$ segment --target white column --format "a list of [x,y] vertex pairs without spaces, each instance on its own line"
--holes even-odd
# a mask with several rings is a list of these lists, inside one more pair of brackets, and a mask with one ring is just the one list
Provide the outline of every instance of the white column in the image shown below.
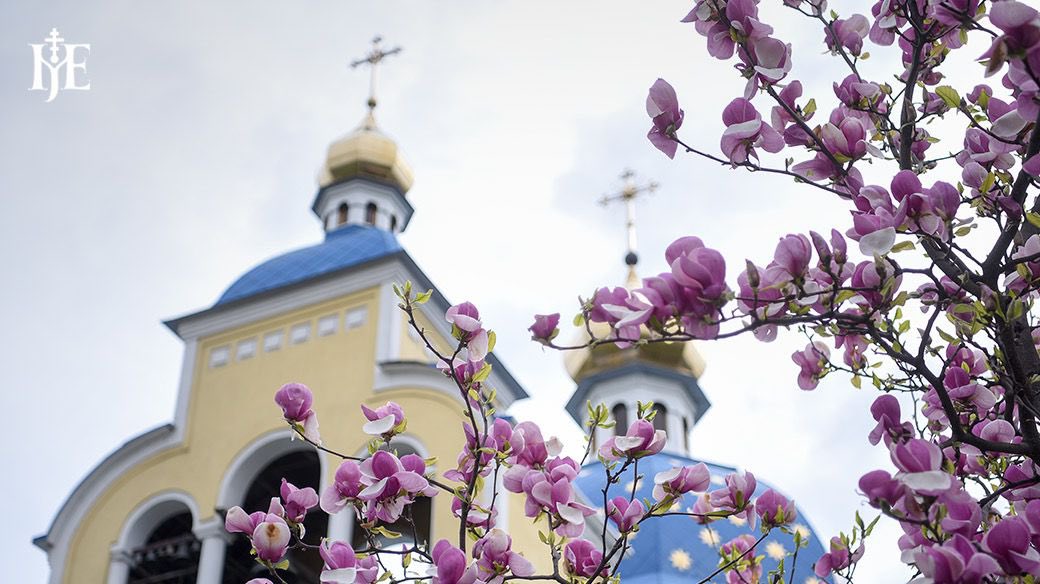
[[201,542],[200,558],[196,584],[221,584],[223,575],[224,561],[229,536],[219,515],[216,515],[211,519],[201,524],[192,531]]
[[353,509],[349,507],[340,512],[329,516],[327,531],[327,536],[330,541],[341,541],[345,543],[349,546],[352,542],[352,536],[354,524],[353,513]]
[[127,584],[129,578],[130,568],[130,558],[128,554],[120,548],[112,548],[110,555],[110,561],[107,578],[107,584]]

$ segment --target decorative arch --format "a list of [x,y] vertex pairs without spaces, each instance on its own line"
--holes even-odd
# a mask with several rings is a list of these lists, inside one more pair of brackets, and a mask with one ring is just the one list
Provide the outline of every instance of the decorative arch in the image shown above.
[[294,433],[291,429],[285,428],[262,435],[243,449],[232,462],[222,479],[217,499],[217,508],[225,510],[236,505],[241,505],[252,482],[264,468],[282,456],[294,452],[316,452],[321,470],[321,483],[318,490],[324,489],[328,480],[328,459],[327,455],[300,439],[292,439]]
[[167,519],[185,511],[190,512],[193,520],[192,529],[198,528],[199,522],[199,514],[197,504],[192,496],[186,492],[178,490],[171,490],[158,493],[140,504],[133,510],[126,520],[118,538],[115,547],[122,550],[129,550],[145,543],[148,536]]
[[365,211],[365,222],[370,225],[375,225],[377,220],[377,216],[378,208],[375,202],[370,202],[366,204]]
[[339,226],[345,224],[347,221],[349,208],[347,203],[343,202],[338,206],[337,211],[337,220],[336,225]]

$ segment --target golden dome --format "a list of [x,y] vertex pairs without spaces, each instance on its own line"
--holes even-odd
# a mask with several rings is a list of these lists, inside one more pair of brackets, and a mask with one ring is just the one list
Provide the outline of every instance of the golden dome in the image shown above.
[[320,172],[319,183],[321,188],[358,177],[371,179],[397,187],[404,194],[411,188],[414,179],[411,169],[402,156],[396,143],[377,128],[371,110],[360,126],[349,134],[332,143],[329,147],[326,161]]
[[[638,362],[654,365],[698,378],[704,373],[705,362],[692,342],[655,342],[621,349],[611,343],[565,352],[564,361],[569,375],[577,382],[596,373],[619,368],[628,364]],[[606,323],[590,323],[590,329],[597,338],[603,338],[611,334],[611,327]],[[583,330],[576,339],[576,343],[586,343],[589,338],[588,333]],[[645,338],[648,333],[644,327],[643,332]]]

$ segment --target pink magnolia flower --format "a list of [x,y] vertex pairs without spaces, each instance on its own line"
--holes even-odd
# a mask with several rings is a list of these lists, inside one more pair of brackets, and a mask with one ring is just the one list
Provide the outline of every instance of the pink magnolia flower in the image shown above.
[[928,0],[926,15],[934,19],[945,26],[958,27],[965,25],[973,21],[979,8],[980,0]]
[[819,558],[814,567],[815,574],[821,578],[825,578],[833,572],[843,570],[849,567],[860,559],[865,551],[862,542],[855,551],[851,553],[846,544],[838,537],[833,537],[830,541],[830,550]]
[[774,262],[793,279],[801,278],[807,272],[812,255],[812,247],[808,238],[800,234],[789,234],[781,239],[774,253]]
[[888,110],[883,100],[884,96],[879,85],[875,83],[862,80],[854,74],[850,74],[839,83],[835,81],[832,85],[832,89],[835,95],[842,104],[850,108],[872,108],[882,113]]
[[516,463],[529,467],[534,467],[543,465],[551,454],[550,449],[556,443],[552,440],[548,441],[544,440],[539,427],[534,422],[526,421],[518,424],[514,427],[511,435],[510,442]]
[[283,414],[286,420],[302,426],[304,436],[313,442],[320,443],[317,416],[311,409],[313,402],[313,395],[310,389],[305,385],[297,383],[289,383],[281,387],[275,394],[275,402],[283,410]]
[[724,561],[731,558],[742,558],[730,566],[725,572],[727,584],[745,584],[751,582],[760,582],[762,573],[761,556],[757,556],[751,550],[756,546],[756,538],[750,534],[742,534],[728,541],[720,546],[719,552]]
[[366,502],[366,516],[369,521],[378,520],[391,523],[399,519],[406,505],[411,503],[417,495],[432,496],[436,492],[431,490],[427,479],[415,470],[419,470],[412,458],[408,468],[394,454],[380,450],[359,465],[363,482],[369,485],[357,495],[358,499]]
[[909,422],[901,423],[901,409],[897,398],[889,394],[885,394],[878,397],[871,406],[871,414],[878,423],[870,433],[868,439],[872,445],[876,445],[884,438],[886,445],[890,445],[894,441],[902,441],[913,437],[913,425]]
[[982,545],[996,560],[1009,575],[1028,574],[1035,576],[1040,576],[1040,553],[1030,545],[1030,532],[1028,524],[1024,518],[1016,516],[1009,516],[1001,520],[988,531],[983,538]]
[[[566,543],[563,556],[565,569],[572,575],[579,578],[590,578],[596,575],[603,558],[602,551],[589,541],[582,539],[577,539]],[[604,577],[609,574],[605,565],[598,573]]]
[[837,52],[836,46],[843,46],[852,56],[857,56],[861,53],[864,39],[869,33],[870,25],[866,17],[860,14],[856,14],[847,19],[836,19],[831,26],[825,29],[825,43],[832,52]]
[[741,53],[741,59],[746,68],[745,75],[750,74],[744,93],[745,99],[751,99],[756,93],[758,88],[773,85],[783,80],[791,69],[791,45],[771,37],[751,39],[748,43],[748,54]]
[[457,338],[466,343],[467,353],[466,360],[471,361],[481,361],[487,356],[489,339],[487,331],[483,327],[478,310],[472,303],[467,301],[450,307],[445,314],[445,319],[452,324]]
[[314,489],[310,487],[300,489],[288,482],[283,478],[281,482],[280,491],[281,498],[284,502],[285,517],[289,520],[298,523],[302,522],[308,511],[318,505],[319,501],[319,497]]
[[963,369],[959,367],[948,368],[943,380],[943,384],[951,398],[961,405],[972,408],[981,418],[995,405],[997,397],[992,391],[984,386],[972,381],[969,374]]
[[983,516],[981,508],[973,496],[962,489],[955,489],[940,495],[930,510],[931,519],[935,521],[941,516],[940,526],[947,533],[959,534],[968,537],[974,536],[980,525]]
[[475,543],[473,550],[473,556],[477,558],[477,578],[480,582],[488,584],[501,584],[507,574],[523,577],[534,574],[534,566],[520,554],[511,550],[511,538],[503,531],[499,529],[493,529]]
[[324,564],[320,577],[321,584],[372,584],[378,577],[378,568],[376,555],[370,556],[359,560],[350,546],[340,541],[331,542],[327,540],[323,540],[318,550]]
[[716,490],[709,493],[710,507],[717,510],[729,512],[735,512],[736,516],[743,516],[750,521],[754,516],[753,507],[751,499],[757,487],[757,481],[752,473],[740,471],[725,476],[725,487]]
[[248,515],[240,506],[235,506],[227,511],[225,518],[225,528],[228,533],[243,533],[250,537],[258,525],[265,520],[267,513],[259,511]]
[[874,470],[863,475],[860,479],[858,485],[861,491],[867,498],[869,503],[875,507],[880,507],[882,503],[891,507],[904,495],[905,487],[897,480],[893,479],[889,472],[882,470]]
[[850,281],[852,286],[857,289],[857,294],[853,299],[866,312],[878,308],[895,296],[899,289],[902,279],[901,275],[895,276],[893,283],[889,286],[888,281],[892,276],[895,266],[888,260],[883,258],[879,263],[868,259],[856,265]]
[[432,552],[433,565],[437,568],[431,584],[472,584],[476,579],[476,564],[467,565],[467,559],[464,552],[451,544],[445,539],[441,539],[435,545]]
[[679,108],[676,92],[670,84],[662,79],[658,79],[650,88],[646,102],[646,110],[652,121],[652,126],[647,136],[651,143],[670,158],[674,158],[678,144],[675,138],[676,132],[682,125],[684,114],[683,110]]
[[980,58],[988,58],[987,74],[991,74],[999,69],[1008,57],[1027,58],[1032,66],[1040,57],[1036,50],[1040,40],[1040,12],[1026,4],[1015,0],[1008,0],[1004,2],[995,2],[990,6],[989,17],[991,23],[1004,33],[995,38],[991,46]]
[[824,375],[829,364],[829,350],[826,345],[819,341],[815,341],[808,344],[802,351],[798,351],[792,354],[792,361],[801,368],[798,377],[798,386],[805,391],[815,389],[819,381]]
[[542,470],[524,469],[518,465],[506,472],[503,483],[506,489],[512,492],[521,492],[525,494],[525,514],[529,517],[536,517],[544,511],[557,519],[555,532],[566,537],[578,537],[585,529],[585,518],[596,513],[593,509],[577,501],[572,483],[576,479],[579,469],[577,463],[568,457],[557,457],[548,461]]
[[379,407],[374,410],[363,404],[360,406],[364,416],[369,421],[361,428],[365,433],[377,436],[383,436],[386,440],[403,430],[405,415],[401,406],[389,400],[385,405]]
[[653,425],[650,421],[639,419],[629,426],[626,435],[610,437],[599,449],[599,455],[607,460],[615,460],[626,457],[639,458],[655,454],[662,450],[666,442],[666,433],[662,430],[655,430]]
[[680,496],[689,492],[705,492],[710,484],[710,472],[704,463],[699,463],[693,466],[674,468],[656,474],[654,479],[655,485],[652,496],[658,501],[662,501],[667,496]]
[[359,464],[352,460],[344,460],[335,473],[334,480],[323,492],[320,499],[320,506],[322,510],[331,515],[339,512],[349,504],[357,499],[360,492],[366,485],[362,485],[362,473]]
[[745,98],[736,98],[727,105],[722,114],[723,121],[727,127],[722,136],[720,146],[725,156],[735,164],[745,163],[751,158],[759,159],[754,148],[759,147],[771,153],[779,152],[784,146],[783,139],[772,126],[764,122],[752,103]]
[[944,582],[954,582],[968,584],[981,584],[986,581],[986,577],[996,574],[1000,571],[1000,566],[994,558],[981,551],[966,537],[957,534],[941,545],[933,544],[919,548],[913,555],[914,564],[929,581],[937,583]]
[[266,578],[254,578],[246,582],[246,584],[273,584],[273,582]]
[[686,310],[681,319],[685,331],[696,338],[705,339],[714,338],[718,333],[720,314],[719,309],[725,302],[729,289],[725,282],[725,261],[722,255],[715,250],[704,247],[699,238],[692,237],[678,239],[666,249],[666,259],[671,267],[671,275],[679,286],[684,297]]
[[755,508],[764,529],[769,529],[790,524],[797,518],[797,511],[792,501],[772,489],[768,489],[755,499]]
[[251,537],[251,541],[259,559],[274,563],[280,562],[286,553],[290,539],[290,530],[286,522],[282,518],[272,514],[268,514],[263,522],[258,524]]
[[621,533],[626,533],[635,528],[646,513],[646,509],[642,503],[637,499],[630,502],[628,498],[619,495],[608,502],[606,508],[606,514],[615,524]]
[[942,452],[936,444],[923,439],[913,438],[905,442],[894,444],[891,448],[890,453],[892,461],[902,473],[896,477],[911,490],[928,495],[939,495],[949,490],[954,484],[953,477],[941,469],[943,459]]
[[818,139],[824,148],[829,151],[841,161],[856,160],[866,155],[868,147],[869,127],[858,117],[850,116],[842,119],[836,123],[826,123],[819,127]]
[[544,343],[550,342],[560,333],[559,329],[560,313],[554,313],[547,315],[535,315],[533,324],[527,329],[532,333],[532,339]]

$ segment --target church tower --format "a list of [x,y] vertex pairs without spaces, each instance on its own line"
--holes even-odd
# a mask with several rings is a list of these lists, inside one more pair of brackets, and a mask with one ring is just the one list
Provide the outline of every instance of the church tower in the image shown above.
[[[46,532],[33,542],[48,554],[51,584],[240,584],[257,575],[244,538],[228,538],[222,513],[236,505],[251,511],[265,509],[284,477],[298,486],[323,490],[332,480],[340,460],[291,437],[272,396],[281,384],[295,380],[312,388],[324,443],[352,455],[363,453],[371,437],[363,433],[359,404],[376,407],[395,400],[409,416],[408,431],[393,441],[400,455],[411,452],[451,464],[462,442],[463,402],[453,382],[439,372],[398,308],[393,286],[410,280],[418,290],[433,289],[432,297],[415,316],[438,349],[454,345],[443,313],[450,305],[397,241],[412,219],[413,207],[406,197],[414,178],[397,145],[376,125],[374,89],[361,125],[329,147],[311,208],[325,233],[321,242],[266,260],[234,281],[211,307],[164,322],[185,345],[174,421],[129,440],[97,465],[72,492]],[[457,523],[450,510],[450,497],[441,496],[416,503],[418,537],[431,540],[457,537]],[[306,532],[349,542],[354,538],[351,514],[310,514]],[[499,412],[528,395],[494,356],[489,356]],[[293,551],[290,583],[317,582],[322,563],[315,553]],[[506,501],[499,509],[501,521],[520,523],[524,506]],[[517,550],[540,546],[534,531],[514,534]],[[384,52],[377,43],[371,54],[356,63],[374,66],[397,49]]]
[[[578,386],[566,406],[569,415],[582,427],[586,427],[588,412],[585,404],[606,404],[616,423],[612,429],[596,429],[595,442],[600,445],[613,434],[624,434],[637,415],[637,404],[653,402],[656,413],[653,422],[656,428],[667,432],[666,452],[690,456],[689,434],[692,428],[711,405],[697,382],[706,365],[692,342],[679,343],[651,343],[620,349],[612,343],[565,353],[565,362],[568,372]],[[627,170],[621,175],[624,185],[618,193],[602,197],[600,203],[605,206],[617,202],[623,203],[626,210],[626,229],[627,249],[624,257],[628,272],[625,286],[631,291],[642,286],[636,271],[638,263],[635,218],[635,202],[641,196],[654,191],[658,185],[653,182],[637,186],[633,171]],[[611,336],[609,326],[603,323],[589,323],[593,332],[599,339]]]
[[[603,461],[592,461],[584,465],[575,484],[586,500],[595,503],[616,496],[646,500],[653,498],[655,477],[681,467],[690,467],[703,462],[692,457],[691,429],[711,405],[698,384],[706,365],[692,342],[674,343],[655,342],[621,348],[611,343],[566,354],[564,364],[577,385],[566,410],[584,429],[588,414],[586,403],[607,405],[615,423],[613,428],[597,429],[594,438],[597,447],[614,435],[624,435],[637,416],[637,403],[654,402],[654,428],[667,432],[667,441],[660,454],[639,460],[638,477],[607,485]],[[669,584],[722,580],[724,576],[712,576],[720,564],[719,548],[752,532],[751,542],[759,535],[745,520],[732,517],[703,525],[688,517],[672,515],[647,520],[631,540],[619,573],[622,582]],[[635,225],[635,199],[655,189],[657,184],[636,185],[632,171],[623,172],[624,187],[616,194],[603,197],[601,203],[623,202],[626,208],[628,248],[624,259],[629,269],[625,287],[631,291],[642,286],[636,272],[638,262]],[[796,546],[794,535],[774,529],[751,555],[767,575]],[[824,549],[799,510],[800,522],[793,527],[807,547],[806,557],[818,558]],[[813,574],[810,559],[792,568],[787,581],[802,584],[820,584]],[[723,485],[725,477],[738,469],[714,463],[704,463],[710,473],[710,490]],[[606,323],[590,323],[591,332],[598,338],[608,338],[612,331]],[[670,511],[691,511],[693,494],[676,503]],[[759,479],[757,494],[771,487]],[[613,523],[604,528],[618,538]]]

